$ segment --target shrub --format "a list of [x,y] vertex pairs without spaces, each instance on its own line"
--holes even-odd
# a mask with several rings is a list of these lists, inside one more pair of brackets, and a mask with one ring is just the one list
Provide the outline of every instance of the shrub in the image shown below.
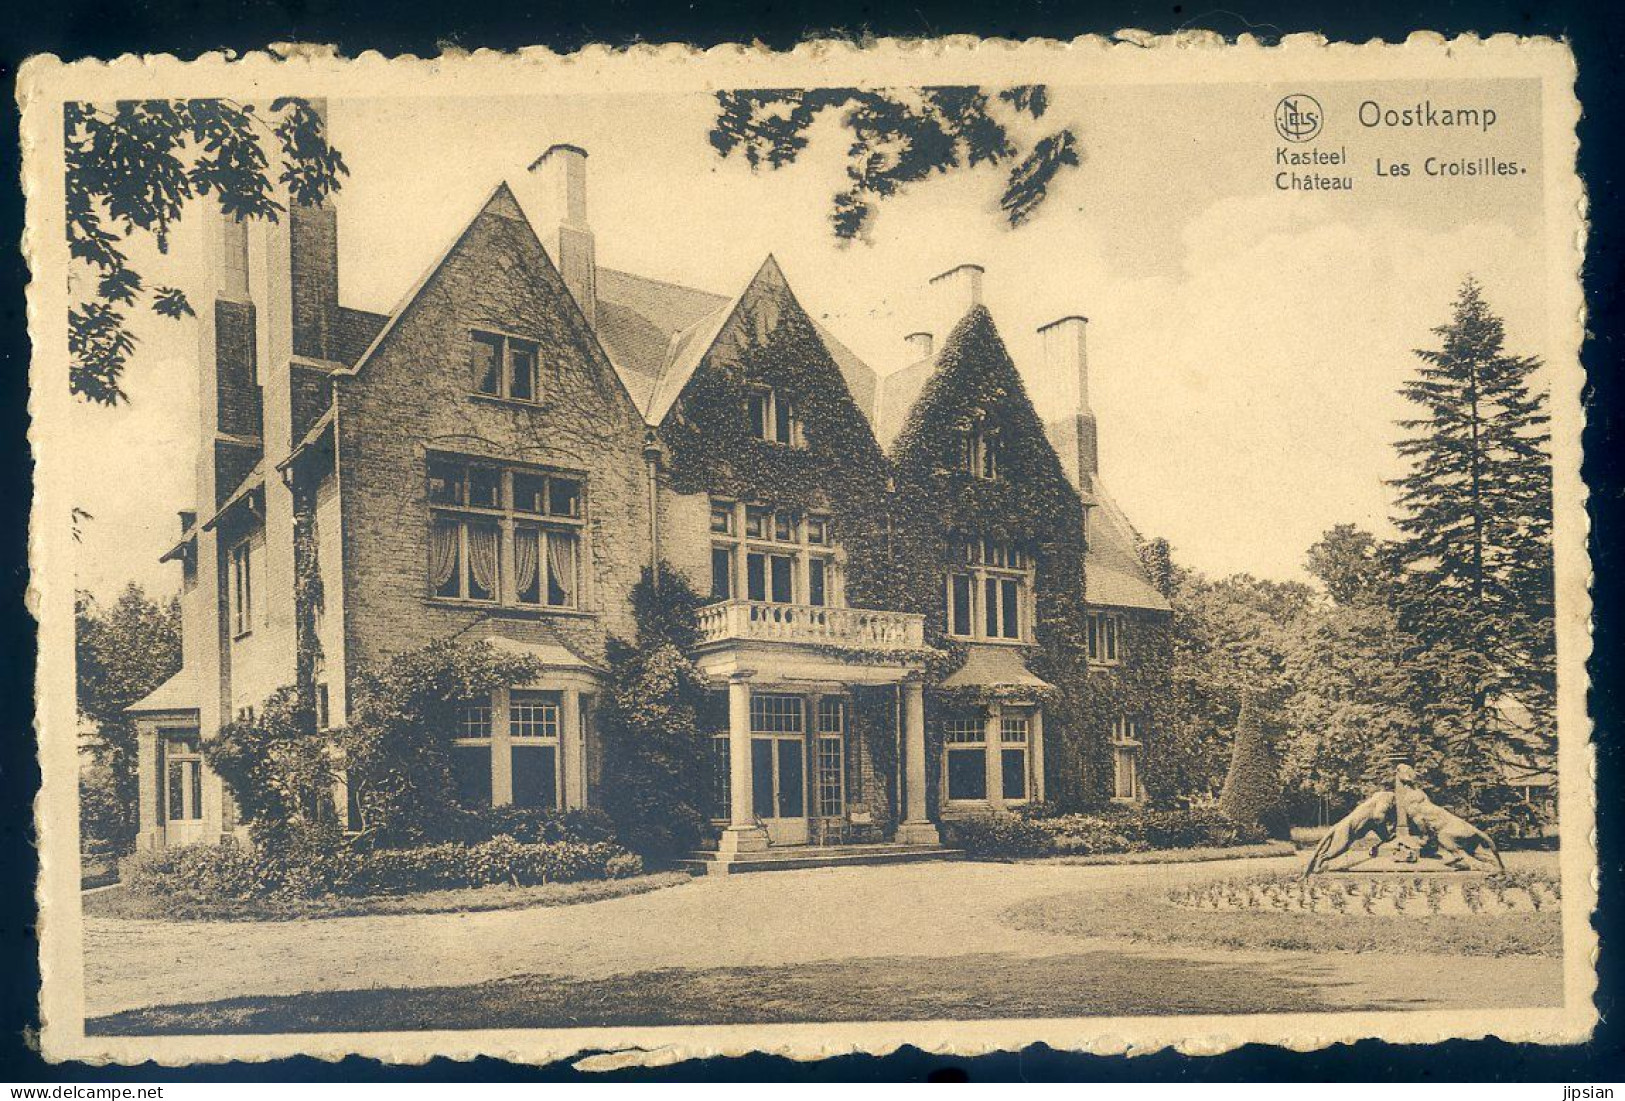
[[1271,837],[1287,838],[1290,830],[1270,749],[1250,701],[1244,701],[1238,721],[1231,761],[1220,800],[1220,809],[1234,821],[1240,824],[1262,826]]
[[505,836],[526,844],[561,842],[594,843],[614,843],[616,839],[614,824],[605,812],[596,808],[562,810],[532,808],[509,805],[476,809],[468,812],[459,831],[460,840],[474,844]]
[[1215,808],[1169,811],[1129,807],[1103,814],[1057,813],[1051,808],[1024,808],[1020,814],[998,814],[944,823],[953,844],[973,855],[1009,858],[1040,855],[1090,855],[1126,853],[1178,848],[1221,848],[1260,843],[1269,837],[1261,826],[1238,824]]
[[1041,855],[1051,851],[1051,834],[1037,823],[1014,814],[997,813],[989,815],[952,821],[944,824],[952,844],[975,856],[1002,857],[1020,857]]
[[560,841],[532,843],[501,835],[471,846],[453,842],[359,854],[313,830],[284,840],[276,849],[253,850],[232,842],[181,847],[142,853],[124,862],[123,878],[131,891],[196,903],[340,895],[395,894],[507,884],[525,886],[592,879],[627,878],[643,873],[641,858],[605,842]]

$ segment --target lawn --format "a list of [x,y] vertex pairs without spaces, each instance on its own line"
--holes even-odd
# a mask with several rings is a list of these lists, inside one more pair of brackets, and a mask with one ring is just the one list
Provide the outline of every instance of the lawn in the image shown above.
[[1291,842],[1272,841],[1263,843],[1220,847],[1202,847],[1154,850],[1134,852],[1063,855],[1039,857],[1024,859],[1023,863],[1087,866],[1108,866],[1154,864],[1178,864],[1199,863],[1250,858],[1294,855],[1297,850]]
[[85,917],[139,920],[196,921],[279,921],[381,915],[452,913],[563,906],[641,894],[691,881],[686,872],[667,872],[614,880],[594,880],[526,886],[503,885],[402,894],[353,897],[330,896],[305,899],[226,901],[166,898],[132,891],[122,887],[83,896]]
[[1173,958],[1154,961],[1107,950],[1050,956],[991,953],[939,958],[877,957],[765,967],[665,968],[589,980],[551,975],[527,975],[477,984],[420,988],[366,988],[282,996],[261,996],[134,1010],[88,1020],[85,1029],[95,1035],[188,1034],[640,1026],[854,1021],[1313,1012],[1351,1007],[1327,1002],[1315,984],[1280,969]]

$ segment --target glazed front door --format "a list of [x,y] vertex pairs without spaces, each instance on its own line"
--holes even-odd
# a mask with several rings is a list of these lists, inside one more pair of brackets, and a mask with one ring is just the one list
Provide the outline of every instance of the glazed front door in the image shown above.
[[765,825],[771,845],[805,845],[808,840],[805,794],[806,779],[804,742],[801,737],[757,737],[752,739],[752,758],[754,815]]

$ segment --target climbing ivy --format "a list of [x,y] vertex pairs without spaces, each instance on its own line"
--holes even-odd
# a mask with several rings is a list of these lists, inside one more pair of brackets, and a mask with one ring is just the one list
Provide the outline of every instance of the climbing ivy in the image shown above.
[[[846,599],[854,607],[895,608],[889,569],[893,524],[888,502],[888,463],[817,330],[785,285],[764,272],[741,302],[732,341],[720,340],[689,381],[674,412],[660,430],[668,452],[672,487],[681,494],[702,492],[794,510],[829,510],[837,538],[848,554]],[[793,402],[805,445],[792,447],[755,438],[747,419],[747,398],[752,386],[766,386]]]

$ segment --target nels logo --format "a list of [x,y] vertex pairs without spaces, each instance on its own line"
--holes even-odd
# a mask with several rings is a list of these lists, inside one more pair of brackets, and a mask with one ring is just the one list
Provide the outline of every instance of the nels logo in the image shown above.
[[1313,139],[1321,130],[1323,114],[1320,104],[1311,96],[1299,93],[1283,97],[1276,106],[1274,117],[1275,127],[1282,138],[1290,142],[1301,143]]

